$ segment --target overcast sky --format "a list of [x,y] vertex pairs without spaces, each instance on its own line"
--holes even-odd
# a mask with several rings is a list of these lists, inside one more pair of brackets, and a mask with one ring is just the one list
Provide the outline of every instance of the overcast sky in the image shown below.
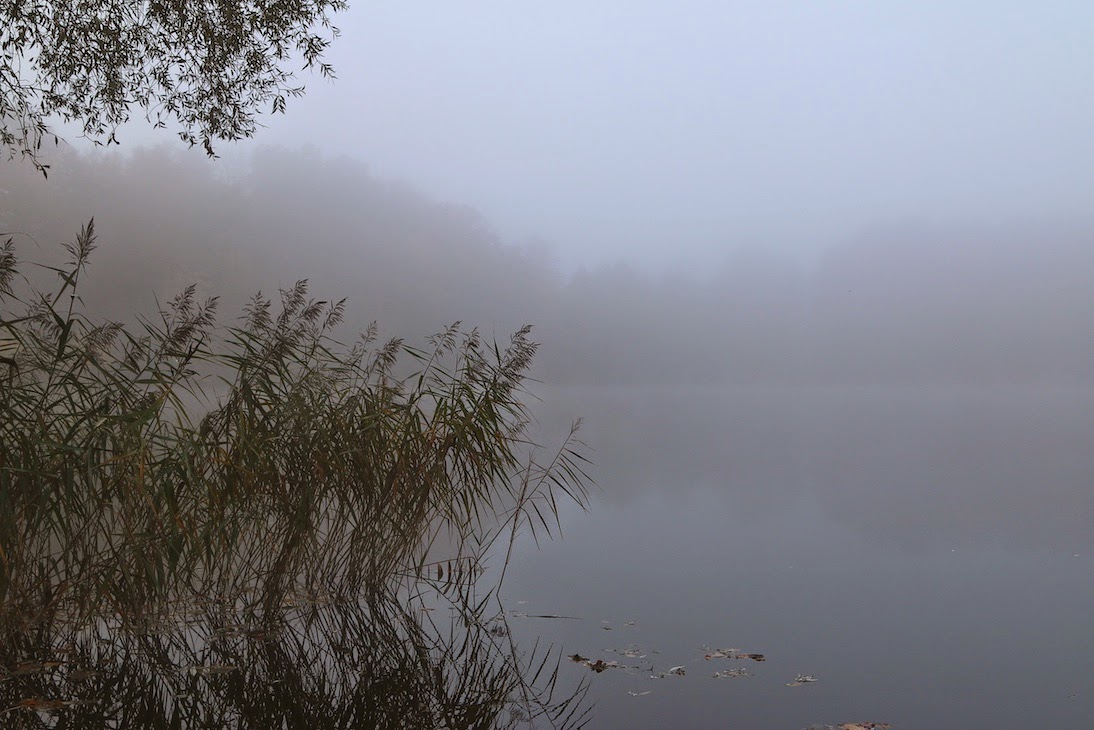
[[552,246],[562,267],[618,259],[688,268],[720,260],[729,247],[757,244],[805,252],[878,223],[907,221],[1004,223],[1012,219],[1076,218],[1090,213],[1094,179],[1094,2],[990,0],[892,2],[643,0],[530,3],[504,0],[356,2],[335,20],[344,32],[329,56],[340,78],[332,84],[308,75],[306,98],[290,102],[287,115],[269,120],[257,143],[312,144],[325,152],[350,154],[382,175],[406,179],[434,197],[477,207],[508,243],[541,239]]

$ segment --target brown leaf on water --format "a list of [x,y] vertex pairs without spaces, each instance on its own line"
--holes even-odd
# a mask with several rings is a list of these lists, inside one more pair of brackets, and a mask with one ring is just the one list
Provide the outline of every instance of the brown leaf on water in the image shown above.
[[708,660],[719,658],[736,658],[738,650],[734,648],[730,648],[728,649],[717,649],[705,655],[705,659]]
[[592,660],[579,654],[569,655],[570,660],[586,666],[593,671],[599,673],[611,668],[621,668],[622,666],[619,662],[613,661],[606,662],[601,659]]
[[747,670],[736,668],[737,669],[722,670],[717,672],[713,675],[713,678],[736,678],[750,676],[750,674]]
[[743,653],[736,649],[717,649],[705,655],[706,660],[721,658],[740,659],[749,659],[760,662],[767,660],[764,654],[756,653]]
[[592,671],[599,673],[611,668],[621,668],[622,666],[619,662],[613,661],[606,662],[600,659],[599,659],[594,662],[584,662]]

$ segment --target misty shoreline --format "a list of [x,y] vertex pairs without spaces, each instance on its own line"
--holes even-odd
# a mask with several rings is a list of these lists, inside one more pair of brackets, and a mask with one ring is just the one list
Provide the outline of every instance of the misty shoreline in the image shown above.
[[190,283],[198,283],[199,295],[219,295],[221,321],[234,319],[251,293],[286,288],[305,277],[317,298],[347,298],[347,333],[378,321],[381,336],[421,341],[457,320],[499,340],[528,322],[542,347],[532,375],[553,385],[661,385],[833,387],[1094,388],[1094,337],[1085,320],[1094,302],[1094,228],[1068,222],[1021,225],[883,226],[803,259],[726,242],[723,266],[692,274],[652,273],[626,261],[562,274],[544,246],[521,247],[505,244],[474,209],[431,200],[410,186],[377,177],[361,162],[267,147],[236,168],[159,148],[123,154],[68,154],[47,182],[29,168],[15,168],[0,193],[0,230],[33,232],[33,240],[14,235],[21,257],[50,261],[92,216],[100,233],[83,299],[92,316],[123,320],[138,311],[146,315]]

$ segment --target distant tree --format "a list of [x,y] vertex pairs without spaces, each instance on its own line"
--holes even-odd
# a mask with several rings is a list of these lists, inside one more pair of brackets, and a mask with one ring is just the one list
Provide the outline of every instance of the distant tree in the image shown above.
[[323,77],[333,78],[334,71],[322,56],[339,32],[331,23],[332,14],[348,7],[343,0],[0,0],[0,142],[10,159],[20,154],[45,172],[38,153],[44,140],[57,139],[50,126],[50,118],[82,124],[83,134],[98,144],[116,142],[116,130],[138,108],[156,128],[177,123],[181,139],[214,155],[213,140],[233,140],[253,136],[261,111],[284,112],[287,97],[301,96],[304,87],[295,84],[293,65],[317,69]]

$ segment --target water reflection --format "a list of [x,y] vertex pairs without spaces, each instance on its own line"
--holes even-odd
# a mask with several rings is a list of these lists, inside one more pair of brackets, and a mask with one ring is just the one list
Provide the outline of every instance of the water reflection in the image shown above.
[[595,447],[596,476],[603,500],[622,506],[651,493],[682,495],[711,492],[726,512],[752,521],[775,519],[807,501],[833,522],[882,542],[919,548],[944,542],[963,546],[1010,545],[1077,551],[1094,543],[1094,452],[1094,391],[1073,389],[913,388],[553,388],[543,400],[557,415],[578,413],[585,418],[584,439]]
[[16,728],[98,728],[107,727],[172,728],[292,727],[337,728],[504,728],[543,723],[556,727],[578,727],[587,713],[582,685],[563,693],[556,685],[560,653],[537,645],[525,654],[513,644],[500,605],[493,616],[469,613],[460,603],[472,595],[466,592],[454,601],[439,594],[350,602],[330,602],[312,597],[272,614],[238,611],[214,603],[164,624],[136,630],[106,619],[83,627],[60,624],[7,626],[0,647],[0,726]]
[[[515,629],[563,643],[567,652],[608,661],[633,648],[646,657],[598,675],[571,663],[574,672],[590,677],[598,715],[616,728],[721,727],[796,728],[859,721],[891,722],[893,729],[967,727],[974,728],[1087,727],[1094,708],[1089,661],[1094,649],[1090,618],[1094,613],[1094,395],[1074,390],[605,388],[551,390],[544,398],[549,407],[586,416],[585,438],[596,447],[597,500],[587,515],[565,514],[566,540],[541,553],[530,544],[516,553],[506,593],[533,612],[575,616],[577,620],[514,624]],[[716,671],[741,665],[705,659],[711,647],[733,647],[766,654],[745,678],[715,678]],[[799,674],[816,676],[817,682],[788,688]],[[676,666],[686,667],[686,676],[656,677]]]

